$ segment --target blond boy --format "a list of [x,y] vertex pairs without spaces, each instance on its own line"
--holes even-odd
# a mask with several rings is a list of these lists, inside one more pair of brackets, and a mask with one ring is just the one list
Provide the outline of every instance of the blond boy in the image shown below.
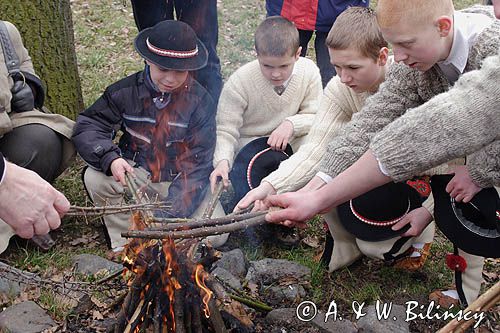
[[299,36],[296,27],[289,21],[281,17],[267,17],[258,27],[255,34],[255,45],[257,59],[239,68],[229,79],[222,91],[217,110],[217,140],[213,163],[215,168],[210,177],[212,190],[219,176],[228,186],[229,175],[235,156],[244,145],[257,138],[269,136],[268,144],[275,150],[284,150],[289,142],[296,151],[303,137],[308,133],[318,106],[318,100],[322,91],[320,74],[316,65],[310,60],[300,56]]

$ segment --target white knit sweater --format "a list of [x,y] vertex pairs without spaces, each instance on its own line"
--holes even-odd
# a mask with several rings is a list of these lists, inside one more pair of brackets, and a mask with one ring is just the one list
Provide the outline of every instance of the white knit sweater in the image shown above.
[[350,121],[353,114],[361,109],[368,94],[369,93],[357,93],[341,82],[339,77],[335,76],[330,81],[325,88],[323,95],[320,101],[319,109],[315,117],[310,131],[305,140],[304,144],[291,157],[280,164],[279,168],[262,180],[271,184],[278,193],[294,191],[304,186],[316,173],[320,162],[327,149],[328,144],[334,136],[338,134],[340,128]]
[[257,59],[243,66],[233,73],[225,84],[220,97],[216,118],[217,124],[217,142],[213,162],[215,167],[221,160],[227,159],[231,167],[235,155],[244,145],[256,138],[270,135],[285,119],[292,122],[294,129],[293,138],[291,143],[295,152],[297,139],[306,135],[310,130],[318,105],[322,90],[319,70],[314,62],[301,56],[295,64],[294,73],[291,77],[286,89],[281,96],[274,91],[273,86],[262,74]]

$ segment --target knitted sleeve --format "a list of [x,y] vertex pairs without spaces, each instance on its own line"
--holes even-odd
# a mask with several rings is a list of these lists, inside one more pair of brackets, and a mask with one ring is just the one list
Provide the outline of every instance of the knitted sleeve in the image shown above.
[[299,150],[288,159],[282,162],[278,169],[262,180],[268,182],[275,188],[278,193],[293,191],[305,185],[316,173],[321,159],[326,151],[327,145],[338,132],[351,118],[353,111],[359,111],[350,109],[346,100],[349,96],[346,88],[336,76],[327,86],[321,100],[318,112],[315,117],[311,129],[306,139],[304,144],[300,146]]
[[392,123],[374,137],[370,146],[377,158],[394,180],[400,181],[454,158],[467,155],[496,140],[500,139],[500,86],[497,81],[500,76],[500,55],[486,58],[481,69],[464,74],[451,90],[435,97],[426,103],[408,112],[402,117]]
[[416,106],[422,103],[421,99],[418,93],[417,81],[414,72],[404,65],[394,64],[387,73],[386,80],[380,87],[378,92],[367,99],[365,105],[361,111],[353,115],[352,121],[344,127],[344,128],[330,143],[323,159],[319,170],[333,177],[334,177],[346,169],[355,162],[367,150],[371,138],[378,132],[401,115],[408,109]]
[[216,129],[217,137],[216,146],[213,161],[214,168],[220,161],[227,159],[231,168],[233,161],[240,136],[240,129],[243,124],[243,117],[248,105],[248,97],[244,91],[243,80],[239,79],[238,72],[235,72],[224,85],[218,104],[216,119],[217,131]]
[[307,89],[297,114],[286,118],[288,120],[293,123],[294,131],[293,136],[296,137],[307,135],[311,128],[316,113],[318,109],[318,105],[322,94],[322,86],[320,73],[318,67],[311,61],[306,62],[305,75],[306,85]]
[[467,160],[467,168],[474,183],[483,188],[496,186],[500,186],[500,140],[497,140],[469,156]]

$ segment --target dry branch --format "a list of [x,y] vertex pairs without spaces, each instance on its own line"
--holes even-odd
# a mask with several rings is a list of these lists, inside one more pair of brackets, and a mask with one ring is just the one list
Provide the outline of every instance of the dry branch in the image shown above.
[[177,231],[151,231],[147,230],[139,231],[133,231],[123,232],[121,237],[132,238],[159,239],[171,238],[172,239],[179,239],[205,237],[211,235],[218,235],[248,228],[267,223],[263,214],[259,216],[240,221],[228,224],[208,227],[202,227],[194,229]]
[[64,215],[71,216],[97,216],[110,215],[114,214],[131,212],[133,210],[147,210],[166,209],[172,206],[163,202],[159,202],[157,203],[147,203],[127,205],[114,205],[95,207],[74,206],[70,206],[69,211]]

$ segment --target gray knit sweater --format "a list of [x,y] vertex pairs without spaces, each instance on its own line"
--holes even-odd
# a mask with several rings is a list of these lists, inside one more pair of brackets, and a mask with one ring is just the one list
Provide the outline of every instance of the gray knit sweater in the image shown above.
[[[467,158],[467,164],[473,180],[482,187],[499,186],[500,182],[500,54],[486,59],[481,69],[463,75],[451,90],[432,99],[427,103],[410,111],[389,125],[374,137],[370,145],[375,155],[394,180],[404,180],[433,166],[454,158],[474,153]],[[486,145],[483,149],[476,151]]]
[[[378,93],[367,99],[365,106],[361,111],[353,115],[352,120],[328,146],[328,151],[323,159],[320,170],[334,177],[349,167],[368,149],[370,142],[374,135],[405,113],[409,109],[414,108],[425,103],[435,96],[447,91],[450,87],[446,78],[437,65],[425,72],[421,72],[402,64],[395,64],[389,71],[386,77],[386,81],[380,86]],[[500,45],[500,21],[496,20],[479,35],[469,52],[468,59],[464,72],[469,72],[481,68],[483,60],[489,56],[497,55]],[[406,134],[410,133],[424,141],[429,137],[428,132],[437,130],[435,125],[430,127],[407,129]],[[405,151],[414,145],[412,141],[393,142],[400,151]],[[485,174],[484,170],[474,170],[474,175]],[[427,155],[423,153],[423,159],[434,159],[430,153]],[[478,168],[485,167],[481,162],[473,165]],[[406,177],[395,177],[400,180]],[[438,142],[430,142],[432,146]],[[439,128],[441,132],[446,130]],[[441,163],[447,159],[441,159]],[[425,167],[420,170],[429,168]]]

